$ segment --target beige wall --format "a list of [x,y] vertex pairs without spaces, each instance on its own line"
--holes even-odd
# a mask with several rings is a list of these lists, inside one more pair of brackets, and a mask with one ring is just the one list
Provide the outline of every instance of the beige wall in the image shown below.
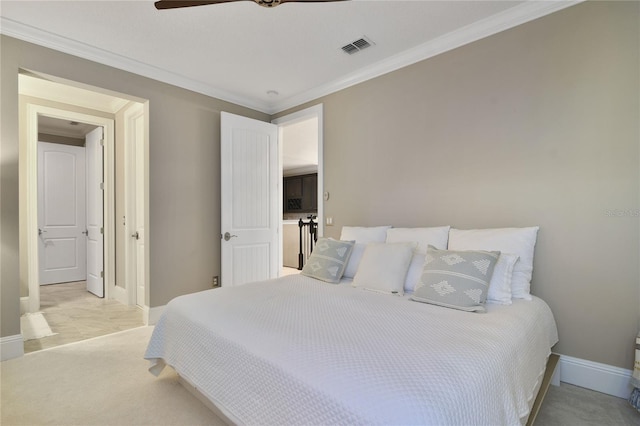
[[18,140],[19,131],[18,74],[20,68],[32,70],[149,100],[150,126],[150,183],[150,227],[149,231],[150,275],[150,307],[162,306],[175,296],[210,288],[211,276],[219,275],[220,263],[219,237],[220,231],[219,215],[220,207],[219,143],[221,110],[263,120],[270,118],[265,114],[136,75],[4,36],[0,36],[0,96],[1,144],[0,148],[1,174],[0,198],[1,228],[0,336],[19,335],[19,283]]
[[[332,216],[336,226],[324,228],[328,236],[338,237],[342,225],[432,226],[449,224],[461,228],[540,225],[532,287],[533,293],[548,301],[559,326],[560,342],[555,349],[558,353],[631,369],[634,337],[638,331],[640,313],[639,266],[639,210],[639,3],[584,3],[309,103],[324,103],[324,138],[325,190],[332,194],[325,204],[325,216]],[[607,216],[613,209],[630,209],[632,214],[621,217]]]

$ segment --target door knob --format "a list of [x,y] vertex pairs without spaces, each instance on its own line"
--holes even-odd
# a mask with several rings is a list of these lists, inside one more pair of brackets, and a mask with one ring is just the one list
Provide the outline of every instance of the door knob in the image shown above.
[[139,233],[136,231],[135,233],[131,235],[131,237],[137,239],[135,240],[139,240]]
[[42,228],[38,228],[38,235],[43,235],[41,234],[48,232],[45,230],[40,229]]
[[224,240],[227,241],[229,241],[231,238],[236,237],[238,236],[236,235],[232,235],[228,232],[225,232],[224,236]]

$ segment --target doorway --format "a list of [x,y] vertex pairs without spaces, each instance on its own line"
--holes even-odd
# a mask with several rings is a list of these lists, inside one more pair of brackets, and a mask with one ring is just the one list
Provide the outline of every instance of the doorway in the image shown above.
[[[20,204],[22,213],[20,229],[21,237],[21,281],[27,285],[21,289],[21,312],[34,313],[47,307],[41,305],[38,236],[38,212],[37,157],[37,142],[41,133],[39,124],[51,119],[84,124],[100,130],[99,139],[103,139],[104,159],[99,161],[101,177],[94,179],[101,190],[98,197],[104,201],[104,207],[93,208],[104,215],[103,226],[96,226],[96,232],[104,237],[104,243],[94,245],[105,250],[100,256],[105,266],[97,269],[101,288],[104,281],[104,299],[95,298],[105,305],[116,305],[118,319],[104,320],[105,324],[119,322],[119,316],[129,308],[137,311],[141,326],[148,321],[148,292],[147,279],[148,257],[144,251],[132,249],[126,250],[127,245],[136,245],[126,225],[134,225],[124,215],[116,220],[116,195],[124,201],[125,191],[130,186],[137,187],[138,213],[134,209],[122,210],[136,215],[141,230],[148,221],[148,103],[119,97],[114,94],[90,91],[54,77],[38,75],[28,71],[20,74],[21,134],[21,152],[20,173],[21,179]],[[116,257],[124,271],[126,264],[135,264],[139,271],[130,268],[139,282],[129,282],[126,276],[116,278]],[[130,120],[135,121],[135,150],[139,157],[132,160],[130,153],[124,153],[130,138],[126,133],[132,128]],[[143,247],[146,240],[145,233],[140,231],[138,245]],[[127,208],[127,202],[118,200],[118,207]],[[116,144],[119,148],[119,161],[115,160]],[[126,248],[116,248],[116,242],[121,243]],[[113,332],[112,327],[108,327],[103,334]],[[85,233],[89,230],[91,219],[85,228]],[[80,281],[81,287],[86,285],[85,281]],[[141,252],[142,258],[135,258]],[[125,167],[129,170],[125,177]],[[78,284],[74,282],[63,285]]]
[[[281,117],[273,121],[279,128],[279,138],[280,188],[280,255],[281,275],[296,273],[301,266],[301,253],[307,254],[312,237],[305,235],[302,252],[300,250],[300,229],[297,222],[301,219],[308,223],[310,218],[315,222],[317,238],[323,236],[324,200],[323,134],[323,106],[321,104]],[[311,228],[306,225],[305,230]]]

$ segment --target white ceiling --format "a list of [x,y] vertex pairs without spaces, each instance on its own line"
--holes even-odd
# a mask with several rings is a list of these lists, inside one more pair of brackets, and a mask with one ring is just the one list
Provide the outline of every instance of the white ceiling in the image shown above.
[[[121,1],[70,0],[60,1],[1,0],[0,5],[0,31],[4,34],[146,76],[268,113],[274,113],[476,40],[577,3],[572,1],[480,1],[372,1],[356,0],[326,3],[286,3],[270,10],[246,1],[159,11],[154,8],[153,0]],[[372,40],[376,45],[352,55],[345,54],[340,47],[362,37]]]

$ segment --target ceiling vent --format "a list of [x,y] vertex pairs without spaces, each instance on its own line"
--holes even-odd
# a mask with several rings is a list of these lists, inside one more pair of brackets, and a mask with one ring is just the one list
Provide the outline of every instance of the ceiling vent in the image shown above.
[[346,45],[341,48],[344,52],[351,55],[369,47],[375,44],[367,38],[363,36],[363,37],[350,43]]

